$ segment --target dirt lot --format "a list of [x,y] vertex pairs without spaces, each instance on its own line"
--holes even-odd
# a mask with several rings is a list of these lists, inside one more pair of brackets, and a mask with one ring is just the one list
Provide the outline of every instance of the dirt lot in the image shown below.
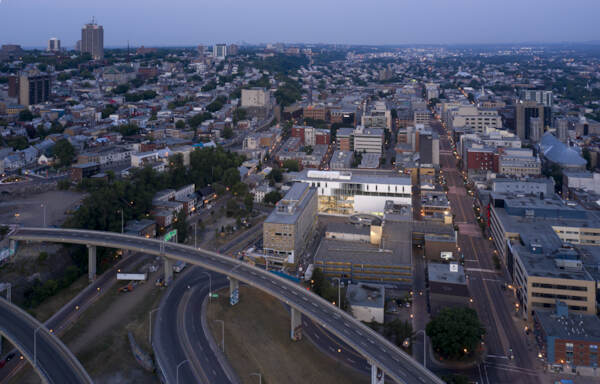
[[268,295],[250,287],[240,287],[240,303],[233,307],[229,307],[227,291],[221,291],[219,299],[212,302],[208,312],[208,323],[215,340],[221,340],[221,326],[214,319],[222,319],[225,323],[225,341],[227,358],[243,383],[253,384],[257,382],[257,377],[251,377],[250,373],[261,372],[263,384],[284,383],[288,384],[327,383],[368,383],[368,378],[326,356],[307,340],[296,342],[291,341],[289,335],[290,318],[288,313],[280,302]]
[[12,200],[0,202],[0,223],[5,224],[19,224],[25,226],[43,226],[43,217],[44,209],[41,205],[46,205],[46,226],[58,225],[64,221],[66,211],[78,205],[84,196],[84,194],[72,191],[60,191],[50,191],[40,194],[35,194],[30,197],[18,198]]
[[[149,276],[148,282],[137,286],[133,292],[123,293],[118,293],[117,288],[121,283],[114,287],[89,309],[78,321],[62,338],[69,349],[74,352],[76,356],[90,375],[94,383],[101,384],[142,383],[147,384],[159,383],[157,377],[152,373],[146,371],[134,360],[127,338],[128,331],[132,331],[137,342],[145,351],[150,352],[150,347],[148,343],[148,315],[151,309],[158,307],[161,295],[165,291],[154,286],[153,282],[158,276],[159,272],[155,272]],[[39,378],[28,368],[12,379],[11,384],[34,383],[40,383]]]

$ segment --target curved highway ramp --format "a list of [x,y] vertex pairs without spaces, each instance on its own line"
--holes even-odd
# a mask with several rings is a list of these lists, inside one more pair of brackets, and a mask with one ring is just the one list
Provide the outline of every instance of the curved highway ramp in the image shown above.
[[91,379],[80,363],[64,344],[42,324],[24,311],[4,299],[0,299],[0,333],[8,339],[21,353],[24,357],[28,359],[34,369],[46,383],[69,384],[92,383]]
[[[380,376],[379,369],[388,377],[398,383],[411,384],[443,384],[443,381],[389,341],[345,312],[320,297],[291,281],[227,256],[203,249],[141,237],[125,235],[110,232],[53,228],[29,228],[21,227],[10,235],[10,240],[40,241],[82,244],[92,248],[98,246],[129,250],[162,256],[169,260],[167,267],[175,260],[199,266],[229,276],[232,281],[240,281],[259,289],[273,296],[309,318],[346,343],[367,359],[372,366],[372,382],[376,382],[375,375]],[[95,250],[89,260],[95,260]]]

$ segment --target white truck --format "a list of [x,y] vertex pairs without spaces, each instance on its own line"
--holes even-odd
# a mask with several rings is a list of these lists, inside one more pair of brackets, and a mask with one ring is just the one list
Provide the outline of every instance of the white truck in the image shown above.
[[177,261],[173,266],[173,271],[177,273],[181,272],[185,267],[186,267],[187,263],[182,261]]
[[314,266],[313,264],[309,264],[305,272],[304,276],[304,280],[306,281],[310,281],[312,277],[314,268]]
[[146,281],[148,277],[148,273],[147,272],[143,273],[119,273],[121,272],[117,273],[117,280],[136,281]]

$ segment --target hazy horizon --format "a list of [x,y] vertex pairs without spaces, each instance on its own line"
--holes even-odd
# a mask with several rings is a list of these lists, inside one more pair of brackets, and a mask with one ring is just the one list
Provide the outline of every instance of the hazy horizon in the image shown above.
[[419,2],[415,0],[398,1],[380,0],[367,6],[356,0],[348,0],[340,5],[331,1],[306,0],[300,3],[288,4],[271,0],[257,0],[251,3],[228,0],[218,2],[139,0],[118,1],[106,0],[99,4],[86,4],[73,0],[0,0],[0,44],[19,44],[25,47],[43,48],[50,37],[58,37],[64,47],[73,47],[80,36],[81,27],[93,17],[104,27],[105,46],[117,48],[128,46],[162,46],[181,47],[222,42],[255,44],[279,42],[317,44],[384,45],[451,45],[585,43],[600,40],[600,26],[595,20],[600,11],[600,2],[593,0],[575,0],[568,2],[553,0],[486,2],[471,0],[431,0]]

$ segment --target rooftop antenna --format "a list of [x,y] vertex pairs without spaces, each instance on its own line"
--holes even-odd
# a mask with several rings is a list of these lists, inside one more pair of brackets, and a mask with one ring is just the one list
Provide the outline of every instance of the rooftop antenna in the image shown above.
[[95,18],[96,17],[92,16],[91,24],[95,24]]

